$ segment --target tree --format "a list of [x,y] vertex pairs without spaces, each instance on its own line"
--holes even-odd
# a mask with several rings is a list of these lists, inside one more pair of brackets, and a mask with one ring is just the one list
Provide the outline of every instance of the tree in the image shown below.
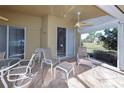
[[95,36],[95,32],[90,32],[89,34],[84,41],[91,43],[93,43]]
[[98,33],[96,33],[95,36],[97,38],[99,38],[104,35],[100,32]]
[[101,36],[101,41],[103,41],[103,47],[104,47],[109,50],[117,50],[117,29],[115,27],[114,29],[110,30],[112,29],[105,29],[104,33],[105,31],[105,36]]

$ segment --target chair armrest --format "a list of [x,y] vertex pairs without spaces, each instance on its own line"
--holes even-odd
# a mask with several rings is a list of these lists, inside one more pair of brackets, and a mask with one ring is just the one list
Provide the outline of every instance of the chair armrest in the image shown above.
[[[18,63],[21,59],[19,58],[9,58],[5,60],[10,60],[10,63],[9,61],[8,66],[10,66],[14,64],[18,65]],[[16,61],[17,63],[15,63]]]
[[[23,65],[25,66],[26,65],[28,64],[29,61],[30,60],[22,60],[24,59],[20,60],[17,62],[17,66],[24,66],[21,64],[28,62],[27,63],[27,64]],[[9,66],[11,64],[10,62]]]
[[[22,72],[21,74],[17,72],[18,73],[10,73],[11,71],[16,70],[20,70],[24,68],[25,69],[29,68],[27,69],[31,70],[31,68],[26,66],[19,66],[21,67],[16,67],[9,70],[8,71],[8,75],[7,76],[20,75],[22,75]],[[26,69],[25,72],[26,73],[27,73]],[[24,73],[23,72],[23,74],[24,74]]]
[[[25,62],[29,62],[29,60],[19,60],[17,64],[17,65],[21,65],[21,63]],[[11,63],[10,62],[10,64],[11,64]]]
[[51,65],[55,65],[60,63],[60,59],[56,58],[51,58],[47,59],[43,59],[45,60],[42,62],[44,62]]
[[9,70],[9,71],[14,70],[21,69],[22,68],[26,68],[28,66],[18,66],[20,67],[16,67]]
[[[31,68],[26,66],[20,66],[22,67],[17,67],[12,69],[8,71],[7,78],[8,81],[13,82],[27,78],[29,77],[26,75],[28,71],[27,72],[27,67],[31,73]],[[24,68],[26,70],[22,73],[17,72],[16,74],[16,72],[12,73],[9,73],[14,70],[20,70]],[[14,76],[16,78],[10,78]]]
[[60,64],[60,57],[54,56],[52,57],[48,60],[52,60],[55,59],[59,61]]
[[26,66],[30,60],[20,60],[20,65],[22,65],[22,64],[27,62]]

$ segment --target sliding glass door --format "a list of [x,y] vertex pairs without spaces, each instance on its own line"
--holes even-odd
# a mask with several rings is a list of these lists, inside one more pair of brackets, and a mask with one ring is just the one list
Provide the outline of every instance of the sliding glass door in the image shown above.
[[58,27],[57,30],[57,56],[61,57],[65,57],[66,55],[66,28],[62,28]]
[[75,49],[75,31],[74,33],[73,29],[69,28],[67,28],[66,33],[66,56],[69,57],[74,57],[75,53],[74,55],[75,51],[74,53]]
[[74,33],[73,29],[69,28],[64,28],[58,27],[57,30],[57,56],[62,57],[74,57],[75,53],[75,31]]
[[2,59],[4,55],[5,58],[19,58],[23,59],[24,57],[24,52],[25,38],[25,29],[23,28],[21,28],[13,26],[8,26],[0,25],[0,59]]
[[11,57],[18,57],[23,59],[24,57],[24,29],[23,28],[19,28],[10,26],[9,29],[9,48],[8,46],[9,50],[8,48],[9,52],[8,56]]
[[7,27],[3,25],[0,25],[0,59],[4,59],[5,57],[7,45]]

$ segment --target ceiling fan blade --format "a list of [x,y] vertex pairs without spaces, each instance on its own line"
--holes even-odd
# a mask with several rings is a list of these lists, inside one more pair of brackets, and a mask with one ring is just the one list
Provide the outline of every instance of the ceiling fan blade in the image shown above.
[[93,26],[93,24],[80,24],[80,26]]
[[80,24],[78,23],[76,23],[74,27],[80,27]]
[[94,26],[91,24],[77,24],[73,27],[77,28],[90,26]]
[[83,24],[87,24],[85,22],[81,21],[78,23]]
[[75,27],[76,31],[80,32],[80,31],[84,29],[81,27],[93,26],[93,24],[86,23],[82,21],[78,21],[80,20],[80,12],[78,12],[77,15],[77,22],[74,26],[74,29]]
[[2,16],[0,16],[0,20],[7,21],[8,21],[8,19]]
[[82,26],[83,24],[86,25],[84,24],[91,25],[92,27],[93,24],[83,22],[84,21],[79,22]]

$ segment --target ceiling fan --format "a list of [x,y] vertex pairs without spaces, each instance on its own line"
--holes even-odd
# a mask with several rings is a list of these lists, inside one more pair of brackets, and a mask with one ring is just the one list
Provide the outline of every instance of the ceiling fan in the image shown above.
[[8,21],[8,19],[2,16],[0,16],[0,20],[4,21]]
[[77,23],[73,26],[77,29],[81,29],[81,27],[83,27],[92,26],[93,24],[86,23],[84,22],[80,22],[80,12],[77,12]]

